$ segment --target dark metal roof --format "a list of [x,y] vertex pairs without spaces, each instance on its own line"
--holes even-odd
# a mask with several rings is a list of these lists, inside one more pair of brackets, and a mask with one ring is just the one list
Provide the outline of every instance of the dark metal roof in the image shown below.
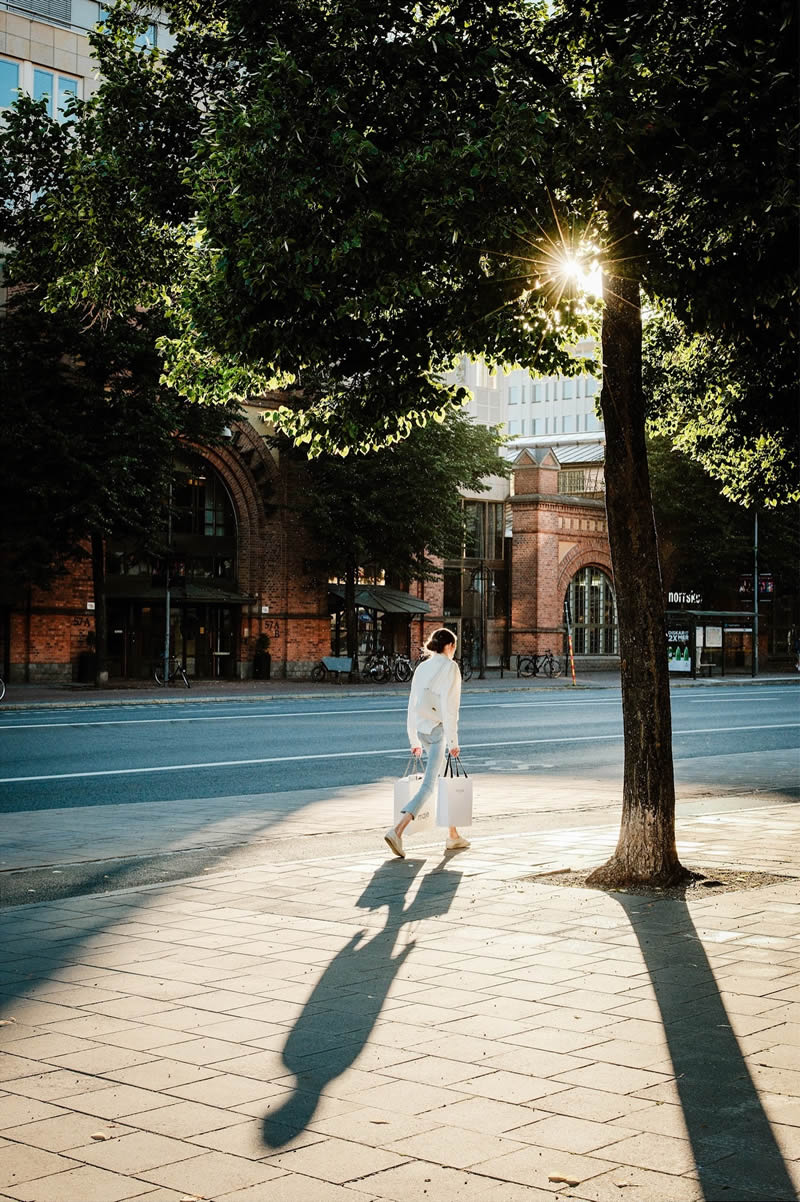
[[[430,606],[427,602],[404,591],[385,586],[362,585],[356,588],[356,604],[361,607],[387,613],[424,614],[430,612]],[[329,589],[329,599],[333,611],[343,608],[345,586],[340,584],[330,584]]]

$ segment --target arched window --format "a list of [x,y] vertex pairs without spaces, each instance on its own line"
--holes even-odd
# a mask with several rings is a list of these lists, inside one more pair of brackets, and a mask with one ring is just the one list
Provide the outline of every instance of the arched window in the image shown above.
[[615,655],[618,650],[617,619],[615,597],[610,579],[599,567],[591,566],[582,569],[573,577],[568,588],[567,597],[573,633],[573,644],[575,655]]

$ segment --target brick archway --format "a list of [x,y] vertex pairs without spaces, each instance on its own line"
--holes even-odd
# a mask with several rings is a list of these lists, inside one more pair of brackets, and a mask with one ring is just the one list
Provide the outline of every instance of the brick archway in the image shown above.
[[557,587],[562,603],[571,580],[578,572],[587,567],[597,567],[604,571],[613,584],[614,578],[610,554],[596,548],[576,547],[566,555],[559,568]]

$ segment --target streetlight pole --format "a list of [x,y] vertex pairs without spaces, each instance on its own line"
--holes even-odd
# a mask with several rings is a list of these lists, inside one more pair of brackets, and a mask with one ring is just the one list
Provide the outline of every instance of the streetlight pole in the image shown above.
[[482,680],[486,678],[485,670],[486,664],[487,613],[488,569],[482,561],[480,569],[480,628],[481,632],[480,638],[479,674],[478,679]]
[[756,508],[754,515],[754,558],[753,577],[754,599],[753,632],[752,677],[757,676],[759,667],[758,636],[759,632],[759,579],[758,556],[758,516]]
[[165,582],[165,619],[163,665],[163,674],[164,684],[168,685],[169,677],[171,610],[170,575],[170,570],[172,535],[172,514],[173,484],[172,475],[170,475],[168,490],[168,515],[167,544]]

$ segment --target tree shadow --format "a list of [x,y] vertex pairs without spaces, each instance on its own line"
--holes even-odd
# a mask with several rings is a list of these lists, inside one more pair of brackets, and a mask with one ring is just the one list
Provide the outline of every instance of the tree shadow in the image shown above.
[[736,1202],[795,1202],[798,1195],[729,1020],[710,964],[684,898],[652,899],[642,896],[609,893],[626,912],[641,949],[659,1007],[683,1113],[704,1198],[716,1202],[726,1197]]
[[388,911],[385,927],[367,941],[364,929],[356,933],[328,964],[289,1035],[282,1053],[287,1070],[296,1077],[296,1088],[286,1101],[263,1119],[263,1139],[272,1148],[283,1147],[303,1131],[311,1121],[326,1085],[350,1068],[365,1047],[395,979],[415,945],[413,938],[394,954],[401,929],[405,924],[448,913],[463,874],[444,869],[444,861],[424,877],[412,902],[406,907],[404,899],[425,861],[407,860],[381,865],[355,904],[372,911],[386,905]]

